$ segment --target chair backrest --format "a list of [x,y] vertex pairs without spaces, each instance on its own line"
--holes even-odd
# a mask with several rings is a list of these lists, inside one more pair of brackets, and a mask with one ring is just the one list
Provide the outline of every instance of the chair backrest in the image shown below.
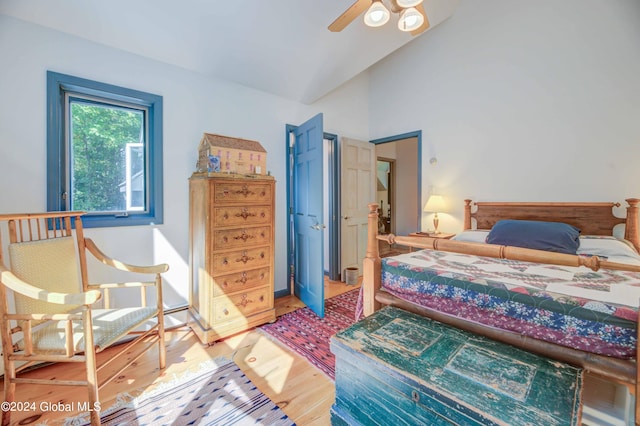
[[[34,286],[50,291],[65,293],[78,293],[82,289],[79,278],[78,258],[73,236],[10,244],[8,249],[10,258],[10,269],[16,276]],[[58,305],[32,299],[15,293],[16,313],[57,313],[70,310],[68,306]]]
[[[83,290],[81,268],[85,265],[81,260],[71,226],[71,217],[77,217],[76,226],[81,228],[80,213],[74,212],[52,212],[48,213],[20,215],[0,215],[0,222],[7,221],[0,234],[5,230],[9,236],[8,240],[9,268],[17,277],[30,284],[45,290],[66,293],[77,293]],[[66,312],[74,308],[67,305],[58,305],[36,300],[15,293],[15,313],[55,313]],[[78,238],[83,238],[81,229],[75,233]],[[0,261],[2,261],[2,244],[0,240]]]

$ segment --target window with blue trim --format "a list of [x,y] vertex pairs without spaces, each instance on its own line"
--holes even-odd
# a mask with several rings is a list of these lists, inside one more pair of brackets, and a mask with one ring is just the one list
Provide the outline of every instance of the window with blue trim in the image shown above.
[[83,221],[84,227],[96,227],[161,224],[163,219],[162,180],[162,96],[48,71],[47,76],[47,176],[48,180],[47,197],[47,207],[49,211],[87,211]]

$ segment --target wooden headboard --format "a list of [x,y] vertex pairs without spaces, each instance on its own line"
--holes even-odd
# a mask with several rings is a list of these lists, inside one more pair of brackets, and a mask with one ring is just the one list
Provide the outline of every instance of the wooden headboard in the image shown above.
[[[496,222],[503,219],[535,220],[566,223],[575,226],[580,229],[583,235],[613,235],[613,229],[616,225],[625,224],[624,238],[633,244],[636,249],[640,251],[640,238],[638,234],[638,218],[640,199],[634,198],[625,199],[628,204],[626,217],[622,218],[613,215],[613,207],[620,207],[620,203],[602,202],[474,202],[466,198],[464,209],[464,230],[472,229],[472,219],[475,219],[475,229],[491,229]],[[471,212],[474,206],[476,211]]]

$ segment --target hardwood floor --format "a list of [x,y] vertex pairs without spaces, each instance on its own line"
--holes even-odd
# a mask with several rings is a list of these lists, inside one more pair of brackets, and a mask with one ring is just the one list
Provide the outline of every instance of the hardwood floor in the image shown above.
[[[202,345],[194,334],[186,326],[167,331],[167,368],[160,373],[157,363],[157,351],[152,350],[145,354],[132,366],[99,392],[103,410],[114,404],[117,395],[126,392],[134,396],[171,380],[187,371],[196,370],[201,362],[222,356],[233,359],[258,388],[275,402],[297,425],[330,425],[329,411],[334,400],[335,390],[333,382],[303,358],[255,330],[244,332],[226,339],[211,346]],[[49,425],[62,424],[67,417],[71,417],[78,413],[40,410],[58,402],[66,404],[76,404],[86,400],[85,388],[74,387],[31,385],[17,385],[16,401],[34,403],[37,411],[12,412],[12,424],[30,425],[45,422]],[[83,365],[55,364],[25,373],[20,377],[54,377],[64,373],[65,377],[81,378],[84,374]],[[304,306],[301,301],[292,296],[277,299],[275,303],[278,316]],[[334,281],[325,281],[325,297],[329,298],[358,287]],[[98,354],[99,359],[109,358],[108,350]]]

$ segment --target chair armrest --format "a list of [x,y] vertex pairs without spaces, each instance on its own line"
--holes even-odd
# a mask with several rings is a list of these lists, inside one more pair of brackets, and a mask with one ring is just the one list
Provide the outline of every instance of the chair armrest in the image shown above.
[[22,280],[4,267],[0,265],[0,280],[3,285],[20,294],[30,298],[56,304],[65,305],[90,305],[101,299],[101,293],[97,290],[91,290],[86,292],[76,293],[64,293],[50,292],[34,286]]
[[82,312],[71,312],[73,313],[45,314],[38,313],[28,314],[6,314],[6,318],[9,320],[24,321],[28,320],[43,321],[77,321],[82,320]]
[[141,266],[131,265],[114,259],[104,254],[91,239],[85,238],[86,247],[91,254],[102,263],[120,270],[138,273],[157,274],[168,271],[169,267],[167,264],[161,264],[149,266]]
[[104,289],[126,288],[130,288],[149,287],[158,285],[155,281],[150,281],[148,282],[136,282],[114,283],[93,283],[88,285],[89,288]]

